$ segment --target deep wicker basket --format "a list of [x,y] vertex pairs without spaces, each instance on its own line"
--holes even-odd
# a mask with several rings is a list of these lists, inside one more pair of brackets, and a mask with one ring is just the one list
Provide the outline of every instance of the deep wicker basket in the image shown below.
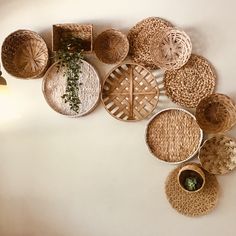
[[126,36],[126,35],[119,31],[114,29],[109,29],[105,31],[104,31],[100,34],[98,36],[95,41],[94,48],[94,50],[98,59],[107,64],[115,64],[120,63],[127,57],[129,50],[129,42]]
[[49,57],[48,53],[48,49],[46,44],[44,40],[36,33],[32,31],[28,30],[19,30],[12,33],[7,37],[3,43],[2,48],[2,62],[5,69],[8,73],[16,77],[26,79],[31,79],[41,77],[47,69]]

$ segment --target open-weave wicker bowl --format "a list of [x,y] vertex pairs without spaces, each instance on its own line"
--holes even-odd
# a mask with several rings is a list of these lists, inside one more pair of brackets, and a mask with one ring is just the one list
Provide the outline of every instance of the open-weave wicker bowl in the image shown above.
[[114,29],[109,29],[105,31],[104,31],[100,34],[98,36],[95,41],[94,48],[94,50],[98,58],[98,59],[107,64],[113,64],[120,63],[127,57],[129,50],[129,42],[126,36],[126,35],[119,31]]
[[215,93],[216,94],[212,94],[201,100],[196,109],[196,118],[199,125],[205,132],[210,133],[217,133],[224,132],[229,130],[235,125],[236,121],[236,107],[234,103],[231,99],[231,98],[223,94]]
[[48,49],[46,44],[44,40],[36,33],[32,31],[28,30],[19,30],[10,34],[5,40],[2,46],[2,61],[3,65],[7,72],[16,77],[26,79],[41,77],[46,70],[48,63],[49,56],[48,53]]
[[191,55],[192,49],[192,44],[189,37],[184,31],[177,29],[169,27],[165,29],[164,29],[160,32],[157,33],[153,38],[151,45],[151,56],[154,63],[159,67],[163,69],[168,70],[178,69],[185,65],[189,59]]

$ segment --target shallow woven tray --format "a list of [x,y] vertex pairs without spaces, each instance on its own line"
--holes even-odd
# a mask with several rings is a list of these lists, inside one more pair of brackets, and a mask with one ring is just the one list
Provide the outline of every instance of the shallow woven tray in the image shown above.
[[129,50],[129,42],[126,36],[126,35],[119,31],[114,29],[109,29],[105,31],[104,31],[100,34],[98,36],[95,41],[94,46],[94,50],[98,59],[107,64],[113,64],[120,63],[127,57]]
[[194,156],[197,152],[199,148],[202,141],[202,131],[198,125],[194,116],[190,113],[182,109],[176,108],[169,108],[161,111],[151,118],[147,126],[146,131],[146,142],[150,152],[156,157],[160,160],[168,163],[177,164],[188,160]]
[[119,120],[126,121],[135,121],[144,119],[152,113],[158,103],[159,91],[156,80],[152,73],[143,67],[137,64],[130,63],[126,64],[122,64],[114,68],[107,76],[104,82],[102,92],[102,101],[105,108],[113,117]]
[[203,168],[207,171],[212,174],[225,174],[233,170],[236,166],[236,144],[235,140],[231,138],[224,135],[217,135],[205,141],[199,152],[199,159],[201,163]]
[[211,64],[207,60],[201,56],[196,55],[192,54],[188,62],[181,68],[177,70],[166,71],[164,75],[164,84],[167,96],[170,97],[172,101],[182,106],[187,107],[196,107],[201,100],[214,92],[216,81],[216,76],[215,71]]
[[43,74],[47,68],[49,56],[47,46],[44,40],[36,33],[32,31],[28,30],[17,30],[9,35],[4,41],[2,47],[2,62],[5,69],[8,73],[16,77],[24,79],[30,79],[37,78],[43,75]]
[[[172,207],[180,213],[187,216],[199,216],[204,215],[208,213],[214,209],[217,203],[219,194],[219,185],[215,176],[205,172],[205,176],[206,180],[203,189],[198,192],[188,193],[181,188],[178,183],[177,178],[178,173],[182,166],[180,166],[171,171],[166,180],[165,186],[165,190],[167,198]],[[189,163],[184,164],[188,165]],[[195,163],[190,163],[193,164]]]
[[171,23],[163,19],[156,17],[149,17],[137,23],[129,32],[128,37],[130,45],[130,49],[129,53],[134,62],[138,63],[143,66],[144,66],[149,69],[157,69],[158,67],[153,61],[150,54],[150,48],[153,37],[153,36],[159,32],[162,32],[163,29],[167,27],[172,27]]
[[52,41],[53,51],[58,51],[56,50],[60,49],[61,40],[64,38],[72,37],[79,38],[82,40],[82,47],[85,53],[86,52],[92,52],[93,50],[93,25],[89,24],[55,24],[57,25],[53,25],[53,36]]
[[227,131],[231,129],[236,123],[236,107],[233,101],[227,96],[223,94],[214,93],[216,94],[212,94],[201,100],[196,109],[196,118],[198,123],[203,130],[208,133],[218,133]]
[[192,49],[192,45],[191,41],[189,37],[184,31],[176,29],[171,27],[168,27],[164,29],[163,28],[162,32],[157,32],[153,38],[150,48],[151,53],[151,57],[154,63],[159,67],[165,70],[172,70],[181,68],[187,62],[191,55]]
[[63,76],[64,72],[64,68],[60,68],[58,73],[58,62],[52,65],[47,72],[44,78],[43,83],[43,93],[46,100],[48,104],[52,109],[61,114],[71,117],[79,117],[87,114],[91,112],[97,105],[99,101],[101,88],[100,84],[100,80],[98,75],[92,65],[85,61],[83,61],[81,68],[82,72],[79,79],[78,83],[83,83],[79,87],[79,96],[81,103],[79,106],[79,112],[78,114],[70,109],[69,104],[64,102],[64,101],[61,97],[65,92],[67,82],[67,78]]

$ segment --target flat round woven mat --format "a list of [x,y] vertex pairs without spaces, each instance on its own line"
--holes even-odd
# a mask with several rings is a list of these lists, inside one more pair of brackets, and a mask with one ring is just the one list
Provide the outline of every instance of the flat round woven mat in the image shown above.
[[67,79],[64,75],[64,69],[62,68],[58,69],[58,63],[53,64],[49,69],[46,74],[43,81],[43,90],[44,96],[47,102],[52,109],[61,114],[72,117],[79,117],[87,114],[91,112],[95,108],[99,101],[101,88],[99,76],[92,65],[85,61],[83,61],[81,67],[81,74],[78,83],[80,83],[78,92],[81,103],[79,106],[79,111],[77,114],[75,111],[71,110],[69,104],[64,102],[63,98],[61,97],[65,92],[67,83]]
[[144,66],[149,69],[157,69],[158,67],[153,61],[150,54],[150,48],[154,35],[155,35],[162,30],[167,27],[171,27],[172,25],[171,23],[163,19],[156,17],[149,17],[137,23],[129,32],[128,37],[130,45],[130,55],[133,60],[143,66]]
[[188,112],[182,109],[174,108],[163,110],[154,116],[148,124],[146,131],[146,142],[149,148],[150,152],[156,156],[160,160],[171,163],[178,163],[183,162],[189,159],[195,155],[199,148],[202,140],[202,131],[198,125],[194,116]]
[[[178,173],[182,166],[180,166],[171,171],[166,180],[165,186],[165,190],[167,198],[172,207],[180,213],[184,215],[191,216],[199,216],[204,215],[210,212],[216,205],[218,200],[219,190],[219,185],[215,176],[210,174],[205,171],[205,184],[202,190],[198,192],[188,193],[181,188],[178,183],[177,178]],[[201,165],[195,164],[199,166]],[[188,165],[189,163],[185,164]]]
[[196,55],[192,54],[189,60],[181,69],[175,70],[166,71],[164,75],[164,84],[166,91],[167,96],[171,98],[172,101],[182,106],[187,107],[196,107],[201,100],[212,93],[213,93],[215,86],[216,80],[216,76],[215,72],[213,68],[206,59],[201,56]]

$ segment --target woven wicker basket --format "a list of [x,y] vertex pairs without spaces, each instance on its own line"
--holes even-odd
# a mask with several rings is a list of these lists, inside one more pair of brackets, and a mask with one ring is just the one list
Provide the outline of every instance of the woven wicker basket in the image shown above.
[[49,56],[47,46],[43,39],[36,33],[32,31],[28,30],[19,30],[12,33],[7,37],[3,43],[2,48],[2,61],[3,65],[7,72],[16,77],[25,79],[29,79],[41,77],[47,68]]
[[184,64],[186,64],[189,59],[191,55],[192,49],[192,45],[189,37],[184,31],[169,27],[168,27],[159,32],[154,36],[150,46],[151,50],[151,57],[154,63],[159,67],[166,70],[170,70],[177,69],[181,68]]
[[52,41],[53,51],[57,51],[61,46],[61,40],[64,38],[72,37],[79,38],[82,40],[82,47],[84,51],[84,52],[91,53],[93,50],[93,25],[89,24],[55,24],[57,25],[53,25],[53,34]]
[[218,133],[227,131],[231,129],[236,123],[236,107],[234,103],[228,96],[222,94],[214,93],[216,94],[212,94],[201,100],[196,109],[196,118],[198,123],[203,130],[208,133]]
[[120,63],[127,57],[129,50],[129,42],[126,36],[126,35],[119,31],[114,29],[109,29],[105,31],[104,31],[100,34],[98,36],[95,41],[94,46],[94,50],[98,59],[107,64],[115,64]]
[[236,166],[236,141],[232,138],[228,137],[224,135],[217,135],[205,141],[200,150],[199,155],[199,159],[201,163],[203,168],[207,171],[212,174],[225,174],[233,170]]

